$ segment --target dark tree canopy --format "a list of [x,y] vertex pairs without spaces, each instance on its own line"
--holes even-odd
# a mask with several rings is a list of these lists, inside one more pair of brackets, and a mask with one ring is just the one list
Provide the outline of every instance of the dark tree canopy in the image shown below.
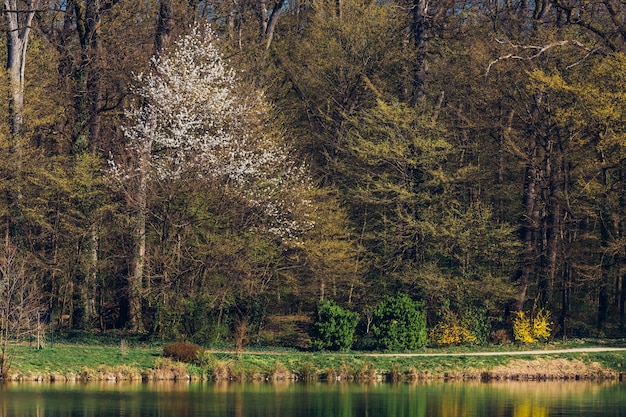
[[[127,329],[169,339],[189,338],[204,344],[231,338],[244,328],[250,342],[306,345],[308,324],[321,299],[351,320],[339,350],[352,341],[353,311],[360,317],[354,341],[366,347],[388,324],[375,324],[377,305],[399,293],[421,306],[427,328],[437,328],[440,342],[445,328],[481,328],[479,340],[487,340],[491,331],[510,330],[515,312],[549,311],[559,336],[624,335],[626,320],[626,100],[626,7],[614,0],[476,2],[403,0],[223,1],[156,0],[142,1],[90,0],[54,1],[4,0],[2,50],[6,58],[0,138],[0,234],[12,245],[37,287],[38,306],[58,312],[56,325],[63,329],[98,331]],[[183,40],[204,24],[211,26],[211,54],[189,56]],[[211,65],[228,67],[228,86],[206,83]],[[287,328],[286,339],[272,340],[272,328]],[[157,97],[148,95],[165,81],[170,84]],[[163,66],[178,59],[176,71]],[[228,144],[211,142],[228,136]]]

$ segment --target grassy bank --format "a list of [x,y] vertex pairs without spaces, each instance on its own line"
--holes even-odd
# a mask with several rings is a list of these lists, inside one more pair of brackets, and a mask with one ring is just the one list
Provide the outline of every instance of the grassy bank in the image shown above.
[[[626,352],[590,352],[523,355],[471,356],[471,350],[425,350],[426,356],[373,355],[365,353],[336,354],[332,353],[313,353],[293,351],[267,352],[244,352],[239,359],[235,353],[224,351],[206,351],[197,362],[189,364],[177,362],[162,357],[162,349],[157,347],[133,347],[123,343],[117,346],[61,345],[40,349],[30,346],[18,346],[12,356],[12,365],[7,379],[57,381],[191,379],[243,380],[375,380],[484,379],[619,379],[626,374]],[[534,346],[539,349],[560,349],[577,346],[566,345]],[[500,352],[505,349],[514,352],[522,347],[511,345],[491,349]],[[433,356],[452,352],[456,356]],[[579,346],[591,346],[587,343]]]

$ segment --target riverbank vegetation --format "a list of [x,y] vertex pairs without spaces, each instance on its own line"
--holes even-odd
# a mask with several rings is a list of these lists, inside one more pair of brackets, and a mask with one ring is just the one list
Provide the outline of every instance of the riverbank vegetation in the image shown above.
[[[25,381],[170,380],[255,381],[385,381],[474,380],[619,380],[626,374],[626,355],[624,351],[606,352],[563,352],[562,349],[617,346],[614,344],[598,344],[598,340],[588,341],[578,340],[567,343],[535,345],[536,349],[561,351],[553,353],[531,354],[515,345],[488,349],[478,357],[475,351],[466,348],[421,350],[417,355],[375,354],[364,352],[333,353],[329,352],[307,352],[285,349],[278,351],[245,351],[205,349],[195,345],[171,344],[160,347],[143,344],[135,345],[123,340],[117,346],[100,346],[65,343],[44,349],[26,345],[16,345],[11,369],[6,380]],[[186,355],[191,349],[196,351],[193,358]]]
[[43,347],[51,333],[124,334],[161,341],[183,341],[205,346],[233,346],[245,358],[246,345],[348,351],[410,351],[439,346],[533,343],[577,337],[625,337],[626,327],[626,102],[623,92],[626,75],[626,5],[612,0],[566,3],[561,1],[347,0],[244,0],[229,2],[217,0],[4,0],[0,46],[7,63],[0,90],[8,99],[0,103],[0,372],[6,375],[20,361],[11,350],[32,338]]

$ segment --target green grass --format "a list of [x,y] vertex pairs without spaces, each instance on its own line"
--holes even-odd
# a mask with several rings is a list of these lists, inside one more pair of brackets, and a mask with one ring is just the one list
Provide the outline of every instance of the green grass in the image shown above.
[[[456,353],[460,356],[436,356],[414,357],[384,355],[374,356],[358,352],[344,354],[325,352],[302,352],[286,349],[258,352],[250,349],[238,360],[235,353],[224,351],[212,351],[202,367],[195,364],[185,364],[188,374],[198,378],[207,378],[213,375],[243,380],[283,378],[287,374],[303,379],[362,379],[376,376],[381,379],[472,375],[476,376],[500,366],[545,358],[581,361],[586,364],[598,363],[607,369],[613,370],[615,375],[626,374],[626,352],[571,353],[546,355],[463,356],[464,352],[487,351],[522,351],[535,349],[559,349],[611,345],[601,341],[572,341],[565,343],[554,343],[531,346],[519,345],[494,346],[482,348],[425,349],[419,353]],[[11,375],[19,374],[27,378],[38,376],[46,379],[52,376],[85,375],[92,377],[100,371],[127,370],[134,375],[148,375],[155,369],[166,370],[170,368],[180,372],[180,364],[173,364],[162,358],[162,348],[157,346],[122,344],[103,346],[64,343],[41,349],[26,345],[17,346],[12,356]],[[611,343],[623,347],[623,340]],[[159,375],[167,375],[165,371]]]
[[12,358],[12,371],[27,375],[56,375],[79,374],[87,369],[96,370],[103,366],[114,367],[128,366],[140,370],[153,368],[155,362],[161,355],[161,350],[154,348],[127,348],[123,350],[119,347],[108,347],[77,345],[62,345],[56,344],[53,348],[38,349],[27,346],[17,346]]

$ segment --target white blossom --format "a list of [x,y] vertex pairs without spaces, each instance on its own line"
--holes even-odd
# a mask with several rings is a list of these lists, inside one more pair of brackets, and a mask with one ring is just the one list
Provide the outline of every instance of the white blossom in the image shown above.
[[[222,58],[215,44],[216,37],[208,27],[194,27],[190,34],[177,41],[170,52],[161,58],[154,58],[152,72],[136,76],[137,87],[133,91],[137,100],[125,113],[128,122],[124,127],[128,152],[134,152],[145,163],[140,174],[156,176],[160,179],[177,179],[191,174],[201,178],[216,180],[246,199],[250,205],[261,210],[266,216],[265,229],[284,238],[294,239],[313,224],[309,222],[296,219],[302,210],[304,199],[298,199],[298,195],[306,192],[310,184],[305,167],[294,162],[289,149],[270,135],[266,135],[255,126],[265,106],[261,94],[241,94],[236,74]],[[118,165],[111,161],[112,171],[121,176]]]

